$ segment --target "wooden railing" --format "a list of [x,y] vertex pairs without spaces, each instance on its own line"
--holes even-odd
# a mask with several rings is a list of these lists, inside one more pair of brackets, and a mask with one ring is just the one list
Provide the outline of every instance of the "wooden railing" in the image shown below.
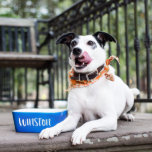
[[[0,18],[0,73],[2,77],[0,81],[0,101],[16,101],[20,102],[25,101],[35,101],[35,107],[38,107],[38,101],[42,100],[38,97],[40,96],[39,85],[43,85],[48,84],[48,91],[49,93],[47,98],[43,100],[49,101],[49,106],[53,108],[53,87],[51,78],[51,74],[52,64],[56,59],[54,56],[48,55],[40,55],[38,49],[39,51],[36,41],[36,21],[31,19],[18,19],[4,18]],[[31,91],[36,93],[35,98],[32,99],[28,97],[28,72],[29,72],[28,68],[31,68],[36,70],[36,74],[34,75],[36,83],[35,86],[35,90]],[[19,76],[15,76],[16,73],[18,73],[18,68],[23,68],[24,72],[23,77],[16,78]],[[48,80],[44,80],[43,73],[45,69],[48,71]],[[20,92],[22,87],[24,87],[24,93]],[[33,78],[33,73],[31,71],[31,74]],[[25,94],[23,96],[19,95],[21,94]],[[40,79],[40,74],[41,76],[41,82]],[[17,89],[17,85],[18,83],[18,87]],[[24,81],[21,80],[24,79]],[[17,91],[15,90],[18,89]]]

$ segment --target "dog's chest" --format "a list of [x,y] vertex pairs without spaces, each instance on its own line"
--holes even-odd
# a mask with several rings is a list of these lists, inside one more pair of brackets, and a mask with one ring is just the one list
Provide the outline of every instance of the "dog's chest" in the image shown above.
[[98,84],[99,85],[98,83],[100,82],[96,82],[96,83],[88,87],[86,87],[82,89],[79,90],[79,94],[77,96],[77,101],[79,102],[80,106],[82,109],[82,113],[86,115],[90,115],[89,113],[93,114],[94,115],[98,115],[99,108],[101,111],[101,100],[102,102],[101,97],[102,89],[101,85],[99,88]]
[[88,110],[86,109],[90,110],[94,110],[96,107],[96,98],[95,100],[96,96],[96,91],[92,88],[86,87],[84,88],[79,90],[79,95],[77,95],[78,101],[82,108]]
[[84,106],[83,109],[82,113],[83,121],[85,122],[97,119],[99,116],[98,117],[97,107],[95,106],[96,105],[90,102],[92,101],[88,102],[90,101],[86,101]]
[[71,90],[69,96],[69,108],[72,107],[72,109],[75,109],[75,111],[79,111],[82,115],[85,120],[87,121],[96,119],[100,117],[102,117],[103,113],[105,109],[104,108],[105,102],[104,104],[105,89],[105,85],[106,85],[104,81],[105,79],[101,78],[103,79],[98,80],[97,82],[93,84],[88,86],[89,87],[78,88]]

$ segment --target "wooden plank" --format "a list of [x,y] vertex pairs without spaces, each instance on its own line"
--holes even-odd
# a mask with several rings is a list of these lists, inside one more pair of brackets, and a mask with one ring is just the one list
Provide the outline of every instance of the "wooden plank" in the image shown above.
[[34,28],[35,24],[35,19],[20,19],[16,18],[18,19],[14,18],[0,18],[0,26],[9,26],[13,27],[11,26],[25,27],[33,26]]
[[96,132],[90,133],[87,137],[87,141],[80,145],[74,146],[71,144],[71,140],[72,132],[68,132],[60,134],[59,136],[49,140],[42,140],[42,141],[38,139],[38,134],[32,133],[16,133],[14,128],[12,116],[11,112],[7,113],[1,112],[0,115],[0,151],[2,152],[29,151],[58,151],[85,152],[83,151],[100,152],[110,151],[121,152],[138,152],[150,152],[152,148],[152,124],[151,126],[152,118],[152,114],[147,114],[145,113],[141,114],[135,113],[135,117],[136,117],[135,121],[131,122],[123,121],[118,120],[118,128],[116,131],[102,132]]
[[19,67],[18,68],[22,67],[37,68],[48,68],[52,63],[52,62],[56,61],[56,58],[54,56],[46,55],[27,54],[23,53],[0,53],[0,67],[8,67],[15,68]]
[[14,60],[12,61],[17,60],[22,60],[20,61],[24,60],[31,61],[33,60],[34,61],[38,60],[36,61],[54,61],[55,59],[55,57],[53,56],[47,55],[43,55],[29,54],[15,53],[0,53],[0,61],[4,61],[9,60],[9,61]]
[[0,59],[0,68],[35,68],[44,69],[50,67],[50,66],[52,63],[52,61],[37,61],[31,60],[33,61],[28,60],[30,61],[26,60],[25,61],[17,60],[15,61],[11,60],[7,60],[1,61]]

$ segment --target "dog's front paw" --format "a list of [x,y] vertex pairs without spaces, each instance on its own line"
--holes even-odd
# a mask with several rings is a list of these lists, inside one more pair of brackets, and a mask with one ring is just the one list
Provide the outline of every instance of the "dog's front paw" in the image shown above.
[[73,133],[71,140],[73,145],[81,144],[85,141],[87,136],[89,132],[90,131],[86,128],[87,129],[83,128],[79,127],[81,128],[76,129]]
[[60,134],[61,132],[61,128],[58,126],[54,126],[56,127],[48,128],[47,128],[41,131],[41,133],[39,135],[39,139],[46,139],[53,138],[55,136]]

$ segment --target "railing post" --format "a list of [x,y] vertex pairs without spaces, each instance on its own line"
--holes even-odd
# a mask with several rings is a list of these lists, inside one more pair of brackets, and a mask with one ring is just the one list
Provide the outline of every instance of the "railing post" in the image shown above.
[[148,0],[144,0],[145,10],[145,40],[146,54],[146,59],[147,63],[146,61],[147,75],[147,96],[149,100],[151,97],[151,86],[150,88],[151,83],[151,79],[150,76],[151,78],[150,63],[150,42],[151,44],[150,40],[149,25],[149,21],[148,6]]
[[[138,24],[137,15],[137,0],[135,0],[134,3],[134,25],[135,31],[134,46],[136,58],[136,84],[138,89],[140,89],[140,85],[139,72],[139,57],[140,43],[138,37],[138,29],[137,22]],[[139,99],[139,94],[138,97]]]
[[[119,20],[118,7],[118,2],[115,3],[116,9],[116,32],[117,46],[117,57],[121,56],[120,55],[120,51],[119,38]],[[120,76],[120,67],[118,62],[117,65],[117,75]]]
[[130,83],[129,82],[129,74],[130,76],[129,71],[129,53],[128,38],[128,17],[127,19],[128,15],[127,1],[129,0],[124,0],[124,4],[125,2],[124,7],[125,22],[125,43],[126,57],[126,80],[128,87]]

